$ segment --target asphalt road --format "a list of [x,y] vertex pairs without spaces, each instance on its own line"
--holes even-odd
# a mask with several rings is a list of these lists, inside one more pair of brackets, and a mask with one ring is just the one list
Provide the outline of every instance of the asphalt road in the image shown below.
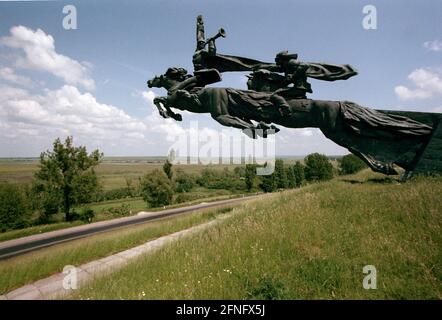
[[141,212],[134,216],[126,217],[93,223],[44,233],[6,241],[0,243],[0,260],[16,256],[42,248],[69,241],[124,227],[145,223],[151,221],[160,219],[171,216],[208,208],[212,208],[230,204],[236,204],[258,197],[257,195],[245,197],[223,200],[203,203],[195,205],[184,207],[164,210],[156,212]]

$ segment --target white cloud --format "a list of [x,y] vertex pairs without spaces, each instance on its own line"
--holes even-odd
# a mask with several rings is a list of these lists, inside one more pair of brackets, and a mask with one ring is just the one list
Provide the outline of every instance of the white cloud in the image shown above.
[[30,138],[35,135],[47,137],[48,133],[62,135],[72,134],[87,139],[97,141],[121,139],[144,139],[147,127],[143,122],[130,116],[120,109],[114,106],[100,103],[89,93],[81,93],[76,87],[65,85],[57,90],[47,91],[45,95],[32,95],[24,90],[7,87],[1,88],[2,92],[7,92],[0,101],[0,135],[16,136],[26,135]]
[[24,55],[20,55],[16,60],[16,66],[22,68],[49,72],[59,78],[63,79],[67,84],[80,85],[89,90],[93,89],[95,85],[94,80],[88,77],[89,65],[85,63],[81,63],[64,55],[60,54],[55,51],[54,38],[40,29],[35,31],[24,26],[15,26],[10,29],[10,36],[0,38],[0,44],[12,48],[24,50]]
[[18,88],[11,87],[9,86],[0,86],[0,93],[1,91],[0,98],[0,102],[16,99],[20,99],[26,97],[28,94],[26,90]]
[[[152,106],[155,110],[154,112],[159,116],[157,107],[154,105],[153,101],[156,96],[156,94],[151,90],[147,91],[137,91],[133,93],[133,96],[141,96],[145,102],[147,102],[149,106]],[[193,118],[193,119],[198,115],[196,114],[186,110],[182,110],[175,108],[170,108],[175,112],[177,112],[183,116],[183,118]],[[163,119],[164,121],[164,118],[160,118]]]
[[424,43],[424,47],[429,50],[432,51],[441,52],[442,50],[442,41],[440,40],[435,40],[431,41],[428,41]]
[[[174,141],[178,136],[186,134],[186,130],[180,125],[180,123],[170,118],[166,119],[160,116],[157,108],[154,104],[153,101],[156,95],[152,90],[139,92],[139,94],[148,105],[152,111],[150,115],[146,117],[146,123],[149,128],[152,132],[160,134],[168,141]],[[190,112],[179,110],[180,114],[191,114]]]
[[[147,108],[151,113],[143,119],[130,116],[118,107],[98,102],[92,94],[80,92],[75,86],[65,85],[56,90],[48,90],[42,95],[33,95],[26,90],[7,86],[0,86],[1,95],[0,100],[0,138],[5,137],[13,141],[34,144],[38,141],[52,141],[55,137],[74,136],[76,140],[104,151],[111,154],[118,148],[127,154],[132,147],[141,152],[145,146],[154,144],[164,152],[181,136],[187,136],[191,133],[196,134],[203,138],[212,135],[218,134],[217,130],[205,127],[197,128],[197,134],[191,126],[186,127],[172,119],[165,119],[160,116],[156,107],[151,103],[156,95],[152,92],[146,92],[142,95],[148,103]],[[40,147],[40,151],[45,148]]]
[[400,85],[395,87],[395,92],[398,98],[402,100],[421,99],[425,99],[430,98],[436,95],[442,95],[442,83],[441,74],[440,70],[432,68],[420,68],[415,70],[409,74],[408,79],[414,84],[415,88],[411,89],[407,87]]
[[[77,143],[92,148],[98,148],[108,155],[152,155],[165,154],[167,150],[178,137],[189,136],[198,136],[202,143],[210,137],[226,135],[222,130],[232,130],[235,134],[243,135],[240,130],[223,127],[211,119],[206,125],[201,115],[196,115],[186,111],[179,110],[185,119],[181,122],[162,118],[153,104],[156,91],[138,91],[134,95],[144,100],[144,105],[149,115],[142,119],[129,115],[119,107],[99,102],[91,93],[83,92],[78,88],[89,90],[94,87],[94,80],[89,77],[90,64],[84,62],[80,62],[56,52],[53,37],[40,29],[34,30],[21,26],[11,28],[10,35],[0,39],[0,45],[15,49],[8,65],[0,69],[0,156],[34,156],[48,148],[56,137],[62,138],[68,135],[73,135]],[[282,144],[283,151],[295,148],[302,154],[306,146],[318,141],[309,137],[317,136],[316,129],[291,130],[287,135],[286,144]],[[16,73],[16,67],[48,72],[62,80],[64,84],[57,90],[44,89],[38,78],[33,80]],[[38,93],[34,90],[25,90],[28,86],[42,91]],[[188,121],[190,117],[199,122]],[[41,84],[32,87],[33,82]],[[282,141],[284,137],[281,132],[277,137],[281,136]]]
[[8,67],[3,67],[5,68],[0,68],[0,78],[8,82],[19,85],[23,86],[28,87],[32,85],[32,81],[30,78],[16,74],[14,70],[13,69]]
[[154,92],[150,90],[148,91],[142,91],[141,94],[142,98],[148,103],[151,105],[154,105],[153,101],[156,96]]

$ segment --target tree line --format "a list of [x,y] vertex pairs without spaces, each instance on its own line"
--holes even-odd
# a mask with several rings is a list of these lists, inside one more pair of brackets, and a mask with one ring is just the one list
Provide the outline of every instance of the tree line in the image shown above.
[[[34,224],[49,223],[53,215],[63,212],[65,221],[82,220],[90,222],[95,213],[84,204],[98,201],[131,197],[142,197],[148,206],[153,207],[165,206],[173,203],[186,202],[201,197],[197,192],[191,192],[199,187],[210,189],[228,190],[232,192],[272,192],[277,190],[300,187],[309,182],[329,180],[336,174],[345,174],[357,172],[366,166],[358,158],[352,155],[344,156],[340,162],[340,168],[338,173],[326,156],[316,153],[307,156],[302,164],[299,160],[294,165],[286,165],[283,160],[277,159],[274,164],[274,172],[270,175],[260,176],[256,174],[257,165],[251,164],[236,167],[232,171],[226,167],[222,170],[203,168],[199,174],[186,172],[180,168],[175,168],[167,159],[162,169],[156,169],[139,178],[137,188],[133,184],[132,179],[126,177],[126,188],[103,192],[94,168],[103,160],[103,154],[98,150],[88,153],[84,146],[74,147],[72,137],[67,137],[63,143],[59,138],[54,141],[52,150],[44,151],[40,156],[38,169],[31,184],[23,185],[0,183],[0,231],[22,228]],[[113,216],[125,215],[129,210],[124,206],[114,209]]]

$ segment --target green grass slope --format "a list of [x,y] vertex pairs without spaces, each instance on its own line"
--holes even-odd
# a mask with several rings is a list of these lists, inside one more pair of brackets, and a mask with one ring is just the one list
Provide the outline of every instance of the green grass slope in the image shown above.
[[[220,225],[165,248],[153,254],[142,257],[122,270],[98,279],[77,292],[74,298],[111,299],[297,299],[442,299],[442,200],[442,178],[418,178],[403,184],[365,171],[358,175],[338,179],[276,194],[263,200],[250,202],[233,210],[236,214]],[[365,290],[362,285],[365,275],[362,270],[365,265],[375,265],[377,272],[377,290]]]

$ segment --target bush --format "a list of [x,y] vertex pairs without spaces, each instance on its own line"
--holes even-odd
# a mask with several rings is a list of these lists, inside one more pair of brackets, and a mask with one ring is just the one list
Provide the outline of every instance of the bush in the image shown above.
[[246,170],[247,164],[246,167],[242,166],[238,166],[234,168],[234,172],[235,176],[242,178],[246,177]]
[[19,186],[7,183],[2,183],[0,186],[0,230],[5,231],[11,229],[23,228],[28,225],[29,211],[25,196],[23,190]]
[[293,168],[294,167],[286,167],[285,169],[287,180],[287,186],[288,188],[292,188],[296,187],[296,179],[294,175]]
[[254,186],[256,178],[256,167],[258,166],[251,164],[247,164],[245,168],[245,181],[247,190],[250,191],[254,188]]
[[275,164],[275,170],[273,174],[275,175],[275,181],[277,188],[283,189],[288,187],[288,184],[286,172],[284,167],[284,163],[282,159],[276,159]]
[[172,166],[173,168],[172,162],[171,164],[167,158],[166,161],[163,166],[163,170],[164,172],[167,176],[169,180],[172,180],[173,175],[173,171]]
[[120,206],[116,207],[112,207],[108,209],[103,213],[108,214],[109,214],[116,218],[118,217],[122,217],[127,216],[132,214],[132,210],[131,212],[130,207],[128,204],[123,204]]
[[201,175],[197,180],[197,183],[202,186],[209,189],[215,189],[238,190],[245,190],[245,182],[236,175],[232,173],[226,168],[225,170],[221,171],[206,168],[202,170]]
[[265,192],[272,192],[276,190],[277,188],[277,186],[274,173],[273,174],[267,175],[262,175],[261,178],[260,188]]
[[86,208],[88,207],[85,208],[84,207],[79,216],[79,218],[81,221],[89,223],[92,222],[92,221],[95,216],[95,212],[90,208]]
[[297,161],[293,167],[294,168],[292,168],[295,181],[295,186],[298,187],[302,186],[304,184],[305,180],[305,166],[299,161]]
[[99,201],[114,200],[127,198],[139,196],[139,193],[135,191],[137,190],[132,189],[125,187],[127,188],[121,188],[104,191],[99,194],[96,198],[96,201]]
[[342,157],[342,158],[339,162],[339,174],[343,175],[348,174],[352,174],[360,171],[368,167],[367,166],[359,157],[358,157],[353,154],[349,154]]
[[307,180],[312,181],[318,181],[329,180],[333,178],[333,167],[327,156],[318,153],[314,153],[309,155],[305,159],[305,175]]
[[171,203],[173,195],[173,191],[170,180],[168,178],[165,173],[157,169],[147,174],[142,178],[141,185],[141,191],[143,199],[152,207],[157,207],[167,205]]
[[180,193],[185,192],[189,192],[195,185],[195,180],[196,180],[194,176],[186,173],[181,170],[177,170],[176,172],[175,185],[175,191]]
[[192,201],[197,199],[201,197],[200,196],[199,194],[185,193],[181,193],[176,196],[175,201],[177,203],[182,203]]

